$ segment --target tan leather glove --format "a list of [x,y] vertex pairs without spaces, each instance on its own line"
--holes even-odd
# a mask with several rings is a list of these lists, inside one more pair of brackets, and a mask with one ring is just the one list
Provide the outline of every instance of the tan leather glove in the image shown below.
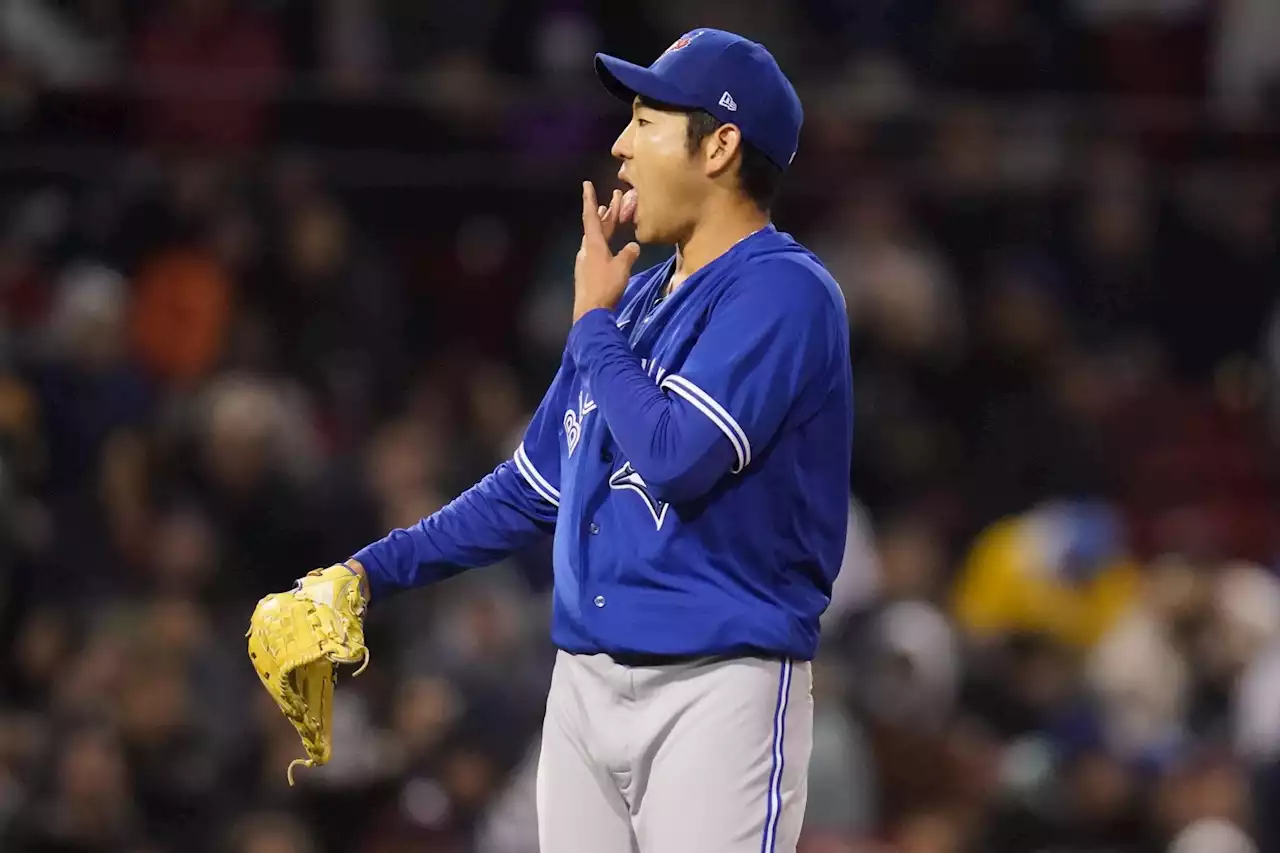
[[288,784],[293,785],[294,765],[310,767],[326,764],[331,755],[333,693],[337,675],[337,665],[361,663],[356,676],[368,665],[369,653],[365,645],[362,621],[368,601],[360,575],[342,563],[313,571],[297,581],[291,591],[268,595],[259,601],[251,617],[247,638],[249,657],[264,687],[299,733],[309,758],[292,761],[287,769]]

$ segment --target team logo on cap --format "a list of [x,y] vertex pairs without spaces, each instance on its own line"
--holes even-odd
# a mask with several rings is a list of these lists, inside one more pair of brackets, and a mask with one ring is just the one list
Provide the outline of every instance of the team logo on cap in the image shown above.
[[700,34],[700,31],[694,31],[678,39],[674,42],[663,52],[663,56],[688,46],[694,38]]

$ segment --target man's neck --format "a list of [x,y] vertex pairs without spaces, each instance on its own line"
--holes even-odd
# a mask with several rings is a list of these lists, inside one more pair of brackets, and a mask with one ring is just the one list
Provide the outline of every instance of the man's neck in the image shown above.
[[736,210],[721,214],[705,216],[686,239],[676,243],[676,263],[669,289],[673,290],[688,277],[726,252],[739,242],[768,225],[770,216],[755,209],[748,211]]

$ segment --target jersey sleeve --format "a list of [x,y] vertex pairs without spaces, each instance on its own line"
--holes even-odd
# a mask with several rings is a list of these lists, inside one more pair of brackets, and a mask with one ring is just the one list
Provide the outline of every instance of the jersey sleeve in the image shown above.
[[470,568],[492,564],[552,533],[559,512],[559,451],[556,413],[563,405],[565,383],[562,369],[544,396],[512,458],[498,465],[494,471],[432,515],[407,528],[394,530],[353,555],[365,568],[373,597],[440,581]]
[[840,337],[835,324],[844,322],[844,314],[824,279],[794,261],[775,261],[762,263],[736,283],[718,300],[700,337],[680,370],[662,377],[659,388],[687,402],[720,431],[733,449],[735,474],[749,467],[755,454],[772,440],[787,413],[800,401],[808,385],[821,382],[847,353],[836,353]]
[[512,462],[530,490],[553,509],[559,507],[560,459],[560,434],[564,411],[567,407],[567,373],[562,367],[528,425],[521,443],[514,453]]
[[[740,472],[750,464],[756,449],[767,444],[810,383],[823,382],[832,369],[845,315],[825,280],[795,263],[759,263],[719,299],[686,362],[676,374],[650,377],[607,311],[598,308],[583,315],[571,330],[568,349],[617,442],[655,497],[672,503],[700,497],[729,472]],[[823,397],[811,394],[806,405],[816,405]]]

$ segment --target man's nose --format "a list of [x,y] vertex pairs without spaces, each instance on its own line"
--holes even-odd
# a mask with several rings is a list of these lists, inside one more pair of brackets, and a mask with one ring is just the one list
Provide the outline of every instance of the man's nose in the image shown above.
[[630,159],[631,154],[630,137],[631,126],[629,124],[616,139],[611,149],[611,155],[617,159],[624,160]]

